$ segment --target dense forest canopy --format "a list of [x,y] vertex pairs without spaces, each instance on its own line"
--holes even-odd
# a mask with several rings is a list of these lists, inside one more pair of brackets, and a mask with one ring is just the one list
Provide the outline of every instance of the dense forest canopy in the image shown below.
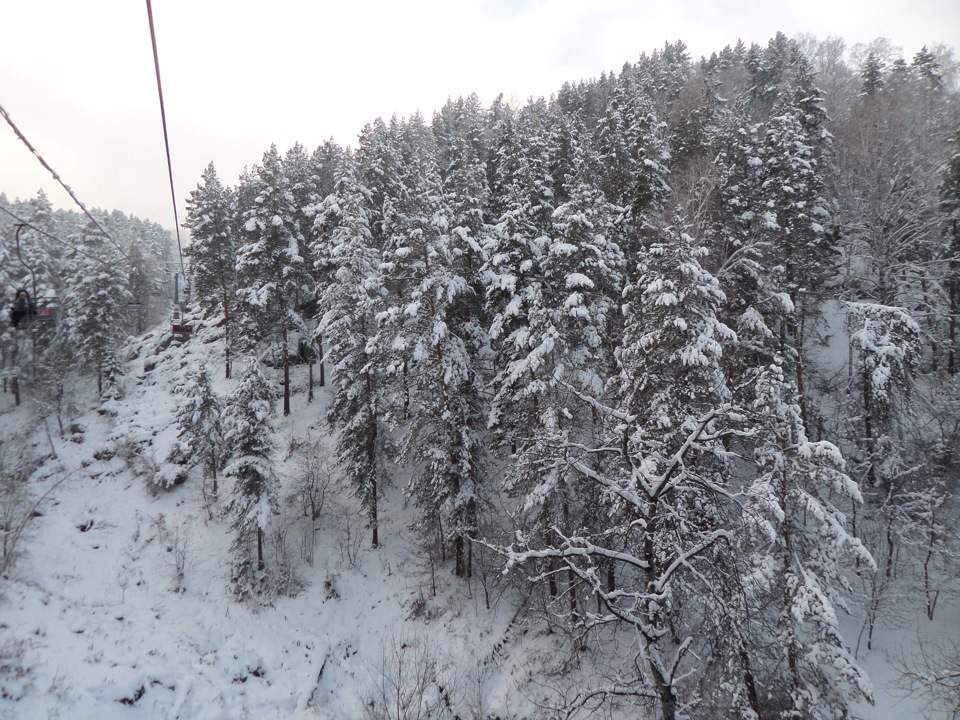
[[[193,307],[198,324],[217,329],[226,378],[236,357],[247,358],[230,397],[216,398],[204,369],[186,383],[178,463],[196,462],[207,479],[223,475],[225,507],[234,525],[234,586],[245,597],[272,583],[290,589],[289,575],[263,552],[281,488],[271,470],[273,402],[281,393],[289,415],[292,365],[317,362],[330,370],[329,424],[335,429],[339,471],[362,505],[375,548],[384,489],[404,465],[425,548],[459,578],[470,579],[494,553],[532,579],[546,614],[617,669],[596,692],[570,695],[570,708],[648,702],[660,717],[840,718],[873,691],[840,632],[836,613],[850,603],[866,608],[868,643],[897,591],[923,597],[932,620],[940,597],[955,592],[960,432],[960,97],[958,65],[949,48],[925,48],[905,59],[883,39],[848,50],[841,40],[778,35],[765,46],[737,43],[696,62],[678,41],[594,80],[563,84],[552,97],[483,107],[476,96],[452,99],[431,117],[376,119],[362,129],[355,147],[271,148],[232,186],[223,184],[212,162],[188,200]],[[73,215],[53,211],[43,195],[26,202],[2,201],[0,270],[9,292],[29,282],[10,243],[20,221],[39,290],[55,289],[61,308],[56,330],[34,344],[27,378],[24,340],[12,327],[2,335],[4,371],[61,417],[65,380],[78,369],[66,353],[109,381],[122,339],[163,317],[168,233],[116,212],[105,218],[116,244]],[[951,685],[930,681],[928,689],[959,709]],[[616,627],[627,644],[604,644],[600,629]]]

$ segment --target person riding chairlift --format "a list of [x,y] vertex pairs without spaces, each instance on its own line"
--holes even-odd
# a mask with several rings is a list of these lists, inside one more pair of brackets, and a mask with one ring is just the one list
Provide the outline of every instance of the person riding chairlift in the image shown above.
[[10,318],[14,327],[18,328],[21,320],[34,314],[35,308],[26,290],[22,288],[17,291],[16,298],[13,306],[10,310]]

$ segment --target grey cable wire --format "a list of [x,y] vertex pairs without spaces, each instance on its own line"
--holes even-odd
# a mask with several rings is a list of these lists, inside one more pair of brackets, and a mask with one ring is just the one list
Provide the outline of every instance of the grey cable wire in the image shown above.
[[79,199],[70,187],[66,184],[55,170],[49,165],[25,136],[14,122],[7,111],[0,104],[0,112],[19,138],[36,157],[40,162],[51,174],[54,179],[59,183],[86,215],[126,260],[128,256],[124,251],[93,215],[88,211],[86,207]]

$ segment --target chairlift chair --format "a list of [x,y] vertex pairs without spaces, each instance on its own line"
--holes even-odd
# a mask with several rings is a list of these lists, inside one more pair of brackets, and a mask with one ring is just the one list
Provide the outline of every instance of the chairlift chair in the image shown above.
[[193,325],[186,317],[186,313],[184,307],[175,306],[172,311],[171,320],[171,329],[174,336],[184,337],[192,334],[193,329]]

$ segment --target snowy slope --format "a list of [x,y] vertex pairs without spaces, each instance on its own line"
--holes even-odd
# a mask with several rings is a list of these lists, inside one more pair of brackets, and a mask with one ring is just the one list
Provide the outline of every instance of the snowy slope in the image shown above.
[[[395,489],[381,531],[384,547],[372,551],[357,510],[342,491],[328,501],[321,519],[313,565],[298,564],[305,589],[295,598],[279,598],[263,608],[237,602],[229,592],[230,524],[207,512],[198,476],[168,492],[153,494],[145,476],[151,472],[168,473],[162,462],[174,439],[175,385],[182,381],[184,369],[218,346],[196,342],[155,353],[160,334],[143,341],[129,367],[126,397],[115,405],[116,418],[96,413],[96,403],[77,421],[83,426],[82,443],[51,438],[57,454],[34,476],[37,490],[68,476],[44,503],[21,543],[24,554],[1,584],[0,641],[4,658],[0,672],[0,718],[194,718],[198,720],[253,718],[359,718],[385,649],[400,643],[426,647],[446,667],[479,667],[504,640],[512,615],[509,602],[484,611],[477,586],[471,600],[443,568],[437,597],[430,597],[414,544],[404,529],[410,518]],[[321,436],[325,390],[319,388],[316,401],[308,406],[304,392],[294,397],[295,414],[277,423],[281,448],[298,438]],[[12,409],[10,396],[4,395],[3,437],[25,422],[29,408]],[[503,694],[486,670],[483,702]],[[121,457],[129,447],[140,447],[146,458],[133,458],[134,469]],[[51,450],[44,432],[32,433],[39,454]],[[216,358],[208,360],[212,376],[221,371]],[[177,557],[182,557],[183,581],[177,582]],[[279,462],[276,470],[283,475],[290,469]],[[305,368],[295,382],[305,385]]]
[[[92,386],[77,389],[88,408],[77,420],[83,431],[62,441],[39,426],[29,434],[34,455],[51,455],[31,479],[34,497],[62,480],[43,503],[20,543],[21,557],[0,583],[0,718],[13,720],[169,718],[219,720],[246,718],[364,718],[366,701],[402,676],[414,703],[451,703],[462,718],[550,717],[537,710],[562,683],[547,679],[545,671],[562,665],[565,655],[556,651],[560,636],[547,634],[541,621],[518,621],[516,591],[498,581],[489,611],[478,579],[468,586],[440,567],[435,582],[412,534],[406,529],[412,516],[396,486],[384,503],[380,549],[372,551],[357,508],[343,489],[332,493],[320,518],[312,565],[297,557],[296,569],[305,587],[299,595],[258,606],[237,602],[229,590],[230,526],[204,498],[198,473],[168,492],[154,493],[149,478],[173,478],[180,469],[163,462],[174,440],[175,389],[189,367],[202,358],[215,378],[220,374],[219,345],[202,335],[185,345],[164,348],[160,331],[132,345],[124,399],[108,407],[115,415],[99,413]],[[884,632],[875,651],[859,655],[877,685],[877,706],[858,708],[864,718],[921,718],[923,700],[899,696],[888,655],[916,641],[922,610],[907,607],[902,629]],[[278,421],[277,470],[289,485],[293,471],[287,450],[308,438],[329,440],[321,418],[328,391],[318,388],[315,403],[306,403],[306,369],[296,371],[293,416]],[[11,395],[0,395],[0,433],[8,440],[31,421],[28,404],[14,410]],[[921,632],[955,632],[960,623],[957,599],[952,597],[941,608],[935,626],[922,625]],[[845,625],[852,645],[860,622],[854,616]],[[297,546],[295,517],[288,544]],[[218,392],[227,392],[229,381],[217,380]],[[429,667],[430,679],[417,672]]]

